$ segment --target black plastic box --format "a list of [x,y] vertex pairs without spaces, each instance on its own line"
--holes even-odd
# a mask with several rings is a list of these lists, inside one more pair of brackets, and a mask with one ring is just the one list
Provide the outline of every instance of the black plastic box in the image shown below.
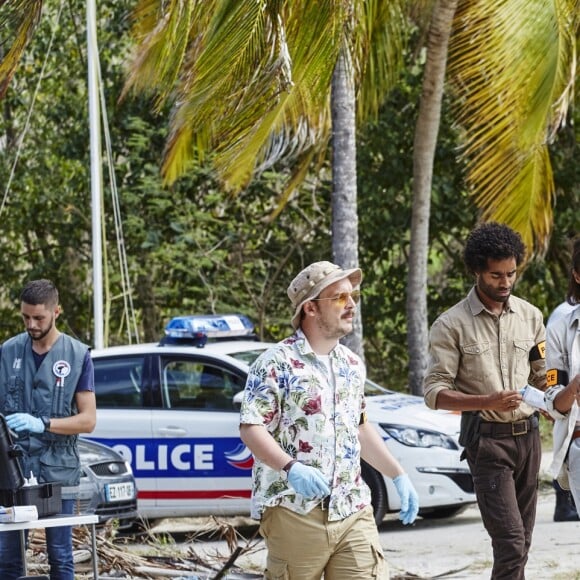
[[39,517],[43,517],[57,514],[62,511],[62,501],[61,492],[62,484],[58,483],[45,483],[43,484],[25,486],[15,490],[0,490],[0,505],[7,507],[22,505],[36,505]]

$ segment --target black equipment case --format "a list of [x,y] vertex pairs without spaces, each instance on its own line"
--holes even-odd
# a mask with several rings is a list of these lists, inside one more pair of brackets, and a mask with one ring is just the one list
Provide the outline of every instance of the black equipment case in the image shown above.
[[4,416],[0,412],[0,505],[6,507],[22,505],[36,505],[39,517],[57,514],[62,511],[61,483],[46,483],[35,485],[26,485],[19,459],[22,455],[21,449],[13,443],[12,437]]

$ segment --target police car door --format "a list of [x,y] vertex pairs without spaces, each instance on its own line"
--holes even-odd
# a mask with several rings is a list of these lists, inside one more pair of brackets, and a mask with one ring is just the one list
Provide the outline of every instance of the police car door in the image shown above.
[[[150,357],[143,354],[104,357],[93,356],[95,372],[95,389],[97,405],[97,420],[95,430],[90,434],[90,438],[117,450],[131,465],[135,475],[146,471],[147,458],[151,453],[152,428],[151,389],[147,379],[148,375],[147,368],[150,364]],[[147,508],[152,502],[149,496],[155,493],[156,480],[152,478],[137,478],[138,494],[138,506],[140,514],[146,516]],[[118,496],[119,502],[125,498]]]
[[244,379],[232,370],[218,366],[219,362],[200,356],[173,353],[159,356],[159,377],[163,408],[153,413],[153,433],[156,452],[153,459],[158,485],[155,511],[163,517],[182,515],[239,514],[249,513],[250,481],[252,460],[249,451],[243,446],[239,437],[239,408],[234,405],[233,396],[244,388]]

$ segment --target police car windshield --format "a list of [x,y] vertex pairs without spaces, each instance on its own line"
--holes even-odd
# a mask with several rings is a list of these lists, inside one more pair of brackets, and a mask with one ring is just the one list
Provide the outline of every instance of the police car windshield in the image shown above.
[[252,350],[247,350],[240,352],[227,353],[228,355],[247,364],[248,366],[252,364],[265,350],[264,348],[259,348]]
[[394,394],[394,392],[388,389],[387,389],[371,380],[367,378],[365,384],[365,396],[390,395]]

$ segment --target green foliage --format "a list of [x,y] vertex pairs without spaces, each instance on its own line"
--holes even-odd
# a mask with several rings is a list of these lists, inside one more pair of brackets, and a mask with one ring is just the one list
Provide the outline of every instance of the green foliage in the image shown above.
[[[73,318],[70,314],[86,308],[86,295],[78,291],[86,279],[86,263],[90,255],[90,241],[87,236],[89,198],[87,194],[87,157],[88,125],[83,118],[86,106],[78,106],[83,93],[82,77],[75,75],[80,66],[80,56],[74,35],[68,39],[64,29],[56,26],[53,51],[47,51],[54,21],[49,18],[42,20],[39,33],[35,38],[34,49],[29,52],[20,67],[3,102],[0,129],[6,140],[0,158],[0,175],[3,184],[7,185],[17,154],[18,142],[23,139],[10,189],[4,191],[6,203],[2,213],[2,232],[3,258],[0,269],[3,282],[2,309],[3,334],[9,334],[22,326],[13,305],[24,281],[32,277],[51,276],[60,288],[65,309],[63,321],[73,333],[86,339],[89,330],[85,320]],[[45,56],[47,56],[45,76],[32,108],[36,87]],[[28,133],[24,134],[27,112],[32,107]]]
[[163,171],[169,184],[184,174],[191,159],[213,151],[216,168],[229,188],[239,191],[247,185],[261,161],[274,162],[281,154],[314,151],[323,153],[330,138],[330,97],[332,76],[341,51],[348,48],[358,94],[358,111],[361,116],[376,111],[397,70],[407,22],[403,15],[404,0],[393,0],[389,2],[353,0],[349,2],[315,2],[300,0],[289,2],[240,2],[236,0],[211,0],[189,3],[165,3],[159,10],[148,0],[140,0],[134,8],[135,24],[132,31],[137,46],[129,67],[128,90],[156,92],[158,103],[172,102],[171,130],[164,158]]
[[[361,133],[358,144],[359,202],[361,265],[365,273],[363,313],[364,317],[365,351],[370,376],[379,382],[395,389],[403,388],[406,382],[408,359],[406,344],[406,289],[412,192],[413,141],[422,79],[421,62],[410,56],[408,68],[382,109],[379,121],[368,126]],[[434,171],[430,233],[428,317],[430,322],[443,310],[462,297],[466,288],[460,254],[462,241],[475,221],[475,211],[463,189],[460,169],[456,161],[455,148],[458,141],[449,123],[448,102],[445,102]]]
[[[134,300],[142,339],[157,340],[170,316],[187,312],[244,312],[259,322],[262,334],[269,338],[288,332],[289,309],[285,292],[290,272],[302,266],[308,244],[316,244],[323,258],[328,256],[328,202],[323,203],[314,193],[298,197],[276,221],[268,221],[287,178],[273,171],[264,174],[244,193],[234,198],[221,190],[209,169],[192,164],[189,173],[170,189],[162,187],[159,169],[166,137],[167,113],[151,114],[151,103],[144,98],[118,101],[123,79],[122,56],[127,49],[122,40],[127,22],[123,15],[128,5],[110,2],[100,5],[101,20],[99,30],[101,57],[124,234]],[[65,329],[90,343],[92,334],[91,242],[86,61],[82,28],[77,19],[83,12],[83,3],[76,1],[67,17],[63,16],[40,88],[2,217],[4,259],[0,265],[3,284],[1,333],[4,338],[22,329],[16,308],[19,290],[27,279],[43,276],[53,279],[61,290]],[[48,20],[39,29],[6,99],[0,128],[8,145],[0,154],[0,175],[6,184],[48,43],[50,29]],[[104,205],[106,256],[109,274],[106,288],[110,342],[126,342],[117,251],[110,192],[106,186]],[[317,184],[308,180],[304,187],[312,192]],[[47,18],[55,16],[48,3]]]
[[[408,363],[405,306],[411,208],[411,184],[414,130],[421,88],[422,60],[410,55],[406,72],[390,95],[381,112],[378,122],[366,126],[359,134],[358,146],[360,262],[365,274],[362,311],[364,319],[365,352],[370,377],[388,387],[405,390]],[[464,240],[478,220],[477,211],[465,189],[461,167],[457,160],[458,137],[450,121],[449,100],[445,98],[434,168],[429,243],[428,283],[428,318],[430,324],[442,312],[464,297],[473,283],[463,267],[462,256]],[[553,308],[563,300],[567,287],[570,262],[569,240],[580,233],[580,220],[577,209],[580,205],[580,169],[577,162],[580,120],[580,112],[576,108],[570,112],[570,121],[552,145],[551,152],[557,195],[554,213],[554,230],[545,259],[536,257],[527,264],[514,292],[538,306],[547,317]]]
[[505,2],[489,2],[485,0],[473,0],[469,2],[459,2],[455,17],[455,25],[448,52],[448,78],[455,97],[456,112],[463,134],[462,155],[467,167],[466,180],[484,219],[507,223],[520,233],[529,251],[543,254],[550,236],[553,217],[551,202],[554,192],[553,170],[547,144],[562,121],[573,98],[572,87],[576,77],[578,33],[580,29],[580,5],[578,0],[512,0]]
[[[167,137],[168,110],[152,113],[152,103],[144,97],[119,101],[124,77],[129,0],[106,0],[99,3],[101,60],[128,264],[141,340],[157,340],[171,315],[201,312],[243,312],[254,320],[263,339],[278,340],[290,333],[290,309],[285,291],[291,278],[306,264],[331,257],[330,174],[327,164],[292,193],[284,211],[272,219],[294,168],[283,162],[257,177],[246,190],[234,198],[222,190],[210,166],[192,162],[187,173],[169,189],[163,186],[159,170]],[[16,301],[25,280],[41,276],[53,279],[61,289],[64,329],[92,343],[92,269],[84,1],[71,0],[70,9],[63,12],[46,68],[0,220],[2,246],[0,306],[0,341],[22,329]],[[405,305],[411,207],[412,148],[423,64],[419,56],[408,54],[407,71],[382,108],[378,120],[360,131],[358,145],[360,263],[365,273],[362,312],[369,375],[386,386],[404,390],[407,373]],[[429,258],[429,321],[463,297],[471,282],[464,272],[461,255],[465,238],[478,216],[464,189],[461,170],[456,161],[457,137],[449,121],[449,104],[445,102],[434,173]],[[541,307],[546,315],[564,297],[569,263],[566,242],[579,228],[578,112],[551,147],[556,187],[555,228],[546,259],[532,262],[523,275],[516,292]],[[7,185],[50,38],[57,2],[49,1],[40,27],[2,103],[0,118],[0,180]],[[110,189],[107,185],[104,203],[106,254],[110,272],[106,288],[110,344],[127,342]]]
[[554,168],[554,177],[556,188],[556,196],[554,206],[554,228],[545,258],[531,263],[517,288],[518,293],[524,296],[541,309],[546,317],[564,298],[567,290],[571,263],[571,240],[580,234],[580,215],[578,211],[580,204],[580,166],[578,162],[580,155],[580,110],[574,107],[570,112],[569,119],[566,125],[559,133],[556,140],[551,144],[550,154]]

